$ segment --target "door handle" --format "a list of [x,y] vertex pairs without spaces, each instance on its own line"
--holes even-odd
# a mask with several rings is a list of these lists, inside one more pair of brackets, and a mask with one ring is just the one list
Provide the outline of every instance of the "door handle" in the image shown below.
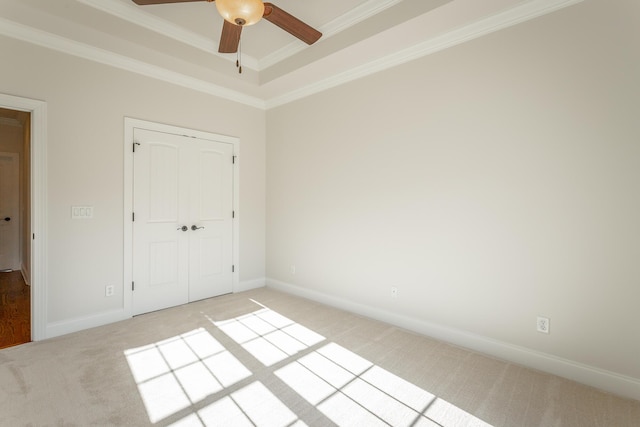
[[8,221],[7,222],[11,220],[11,218],[10,217],[6,217],[5,216],[4,221]]
[[191,228],[191,230],[196,231],[194,230],[203,229],[205,228],[204,226],[198,227],[196,225],[192,225]]
[[185,232],[189,229],[188,228],[186,225],[182,225],[184,226],[177,228],[178,231],[180,231],[180,230],[184,232]]

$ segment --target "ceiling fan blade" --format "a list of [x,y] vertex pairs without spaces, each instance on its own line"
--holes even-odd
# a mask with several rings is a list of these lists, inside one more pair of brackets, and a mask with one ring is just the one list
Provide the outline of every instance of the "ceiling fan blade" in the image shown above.
[[265,10],[264,13],[263,18],[267,20],[301,40],[310,45],[316,42],[322,35],[322,33],[290,14],[279,8],[271,3],[264,3]]
[[223,19],[223,27],[219,47],[219,53],[237,53],[239,43],[242,30],[242,26],[236,25],[229,22]]
[[177,3],[186,2],[207,1],[214,1],[212,0],[134,0],[132,1],[138,5],[145,5],[164,4]]

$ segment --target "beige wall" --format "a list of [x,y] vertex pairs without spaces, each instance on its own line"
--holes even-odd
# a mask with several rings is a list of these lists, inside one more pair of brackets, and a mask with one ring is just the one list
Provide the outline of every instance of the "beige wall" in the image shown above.
[[[48,115],[47,138],[48,149],[47,166],[48,287],[47,324],[72,321],[98,315],[122,308],[123,282],[123,125],[125,116],[238,137],[240,141],[240,243],[240,282],[259,280],[264,277],[265,159],[265,111],[224,100],[120,70],[6,38],[0,36],[0,50],[3,54],[3,63],[12,65],[0,67],[0,92],[45,101]],[[70,214],[71,205],[90,205],[94,207],[93,220],[71,221]],[[104,289],[107,284],[117,285],[115,298],[105,298]]]
[[[267,278],[323,295],[480,336],[640,380],[640,225],[640,124],[638,102],[640,98],[640,2],[633,0],[589,1],[267,112]],[[551,318],[551,335],[535,332],[537,315]],[[398,298],[391,298],[390,286],[398,286]]]

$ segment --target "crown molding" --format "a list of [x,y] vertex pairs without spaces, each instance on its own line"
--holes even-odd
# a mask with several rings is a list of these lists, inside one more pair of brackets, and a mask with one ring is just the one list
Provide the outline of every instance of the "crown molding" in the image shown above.
[[[76,0],[77,2],[96,9],[132,23],[162,35],[173,39],[231,62],[235,62],[235,57],[232,57],[227,54],[221,54],[216,50],[215,45],[211,39],[202,36],[147,12],[140,7],[135,6],[115,0]],[[254,58],[248,55],[243,54],[243,67],[255,70],[258,70],[258,61]]]
[[[350,11],[319,28],[323,35],[317,43],[321,43],[328,38],[393,6],[401,2],[403,0],[368,0]],[[269,55],[266,56],[258,61],[258,70],[263,70],[270,67],[283,60],[288,58],[305,49],[307,46],[295,40],[285,46]]]
[[72,40],[2,18],[0,18],[0,34],[71,55],[153,78],[198,91],[261,109],[265,109],[265,103],[262,99],[244,94],[237,91],[192,77],[109,51]]
[[294,101],[364,77],[446,49],[483,36],[584,1],[585,0],[533,0],[484,19],[407,48],[395,53],[351,69],[279,96],[274,97],[266,101],[266,108],[268,109],[283,105]]

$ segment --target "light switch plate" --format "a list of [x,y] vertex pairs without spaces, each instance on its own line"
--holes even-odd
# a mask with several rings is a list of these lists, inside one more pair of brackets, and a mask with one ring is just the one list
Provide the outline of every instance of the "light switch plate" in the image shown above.
[[89,219],[93,218],[93,207],[91,206],[72,206],[71,209],[71,218],[74,219]]

